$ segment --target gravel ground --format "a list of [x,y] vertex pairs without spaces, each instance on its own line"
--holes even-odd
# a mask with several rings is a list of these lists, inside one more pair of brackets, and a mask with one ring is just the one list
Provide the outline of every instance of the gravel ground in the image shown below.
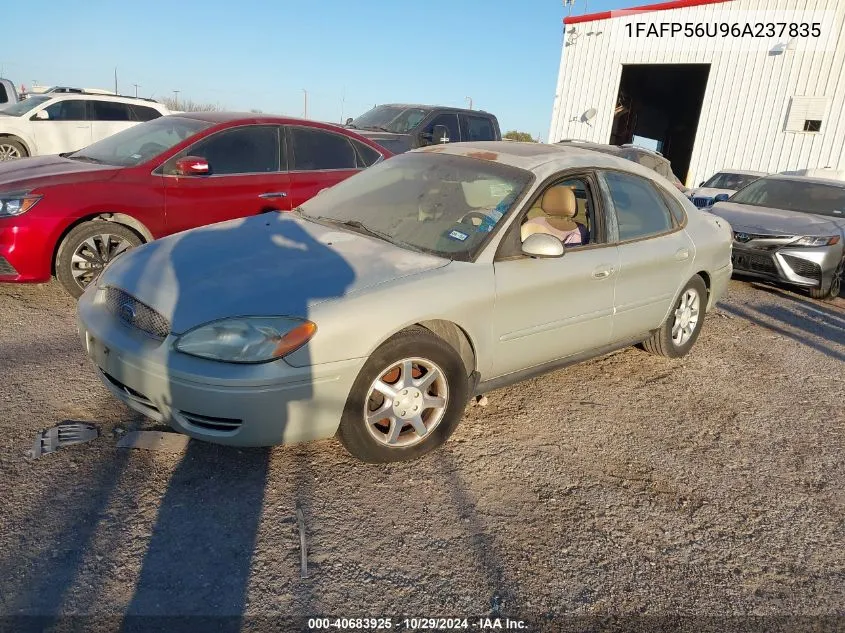
[[[185,455],[117,449],[113,428],[154,428],[109,397],[76,340],[72,301],[56,286],[0,286],[0,364],[4,383],[0,391],[0,615],[87,615],[119,628],[122,615],[233,616],[212,630],[296,628],[291,616],[503,616],[528,620],[530,631],[621,625],[637,616],[640,629],[669,617],[669,628],[681,626],[674,616],[729,617],[718,626],[730,631],[757,615],[770,631],[781,621],[789,631],[799,622],[772,616],[845,616],[845,414],[845,300],[825,305],[791,292],[745,281],[732,281],[729,298],[708,316],[697,346],[687,358],[671,362],[631,349],[489,394],[488,407],[469,406],[462,424],[444,448],[414,463],[370,467],[352,460],[335,440],[269,450],[238,450],[191,442]],[[92,421],[103,430],[99,439],[31,461],[24,456],[37,432],[65,419]],[[296,506],[303,508],[308,538],[310,578],[300,579]]]

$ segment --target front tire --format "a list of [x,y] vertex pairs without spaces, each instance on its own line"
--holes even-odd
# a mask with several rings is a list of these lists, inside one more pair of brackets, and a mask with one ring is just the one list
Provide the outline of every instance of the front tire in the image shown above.
[[75,298],[80,297],[86,287],[96,279],[107,264],[126,251],[144,242],[132,229],[118,223],[102,220],[94,220],[78,225],[68,233],[59,246],[55,262],[56,277],[68,293]]
[[650,339],[643,343],[643,348],[650,353],[669,358],[679,358],[685,356],[696,342],[702,328],[707,302],[707,291],[706,286],[702,278],[696,274],[687,284],[681,292],[675,303],[673,308],[666,320]]
[[12,138],[4,137],[0,139],[0,162],[9,161],[18,159],[28,157],[29,155],[24,145],[20,142]]
[[814,299],[826,301],[834,301],[839,295],[842,288],[843,278],[845,278],[845,256],[843,258],[834,272],[829,284],[826,288],[813,288],[809,289],[810,296]]
[[345,406],[337,436],[350,454],[363,461],[373,463],[404,461],[418,458],[443,444],[461,421],[467,401],[469,388],[466,369],[458,353],[445,341],[424,328],[416,327],[397,334],[377,348],[367,361],[355,381]]

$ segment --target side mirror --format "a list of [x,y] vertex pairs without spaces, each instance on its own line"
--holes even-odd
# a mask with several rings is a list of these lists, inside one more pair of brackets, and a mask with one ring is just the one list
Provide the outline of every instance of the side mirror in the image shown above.
[[350,117],[346,119],[345,124],[345,125],[349,125],[352,124],[354,119],[351,117]]
[[210,164],[205,158],[194,156],[186,156],[176,161],[174,168],[177,175],[184,176],[207,176],[212,174],[212,169]]
[[544,258],[553,258],[563,256],[565,250],[562,242],[557,238],[551,235],[543,233],[535,233],[528,236],[522,243],[522,250],[523,254],[533,257]]
[[722,202],[727,201],[730,197],[730,195],[725,193],[720,193],[720,194],[715,195],[714,202]]
[[421,135],[422,139],[431,144],[447,143],[450,142],[448,127],[441,125],[435,125],[431,132],[426,132]]
[[33,116],[32,120],[49,120],[50,118],[49,114],[46,110],[42,110],[38,112]]

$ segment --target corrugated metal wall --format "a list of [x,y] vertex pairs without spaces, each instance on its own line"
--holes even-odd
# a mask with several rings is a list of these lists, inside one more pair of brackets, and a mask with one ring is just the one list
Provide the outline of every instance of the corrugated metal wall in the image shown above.
[[[835,51],[808,50],[799,40],[795,49],[773,56],[766,51],[728,50],[718,38],[701,38],[686,46],[660,51],[653,44],[613,46],[614,38],[627,38],[622,19],[616,18],[566,25],[567,31],[575,27],[577,34],[570,46],[564,44],[549,137],[551,143],[567,137],[605,143],[609,142],[623,64],[710,63],[711,67],[686,185],[693,186],[724,167],[772,172],[828,167],[845,170],[845,0],[736,0],[724,3],[668,10],[648,14],[648,18],[669,22],[691,22],[720,21],[732,14],[741,22],[744,11],[805,9],[836,13],[832,25]],[[783,131],[792,96],[826,96],[831,103],[822,133],[795,133]],[[589,108],[597,108],[597,116],[587,124],[579,119]]]

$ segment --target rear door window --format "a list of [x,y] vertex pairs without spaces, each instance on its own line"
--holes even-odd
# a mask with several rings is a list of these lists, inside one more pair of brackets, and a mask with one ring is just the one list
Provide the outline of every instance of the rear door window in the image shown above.
[[672,216],[666,202],[650,181],[632,174],[619,172],[604,172],[604,178],[608,187],[616,215],[620,241],[633,240],[669,232],[673,227]]
[[293,163],[292,171],[345,170],[359,168],[359,158],[357,152],[348,138],[342,135],[319,129],[305,127],[289,126],[290,140]]
[[1,83],[0,84],[0,103],[5,103],[9,100],[5,86]]
[[132,120],[128,104],[122,103],[94,100],[89,102],[91,110],[91,119],[95,121],[128,121]]
[[357,165],[359,168],[363,168],[371,166],[381,158],[381,154],[364,143],[354,140],[350,140],[357,153]]
[[495,140],[494,128],[490,119],[485,117],[472,115],[461,115],[461,137],[463,141],[490,141]]

